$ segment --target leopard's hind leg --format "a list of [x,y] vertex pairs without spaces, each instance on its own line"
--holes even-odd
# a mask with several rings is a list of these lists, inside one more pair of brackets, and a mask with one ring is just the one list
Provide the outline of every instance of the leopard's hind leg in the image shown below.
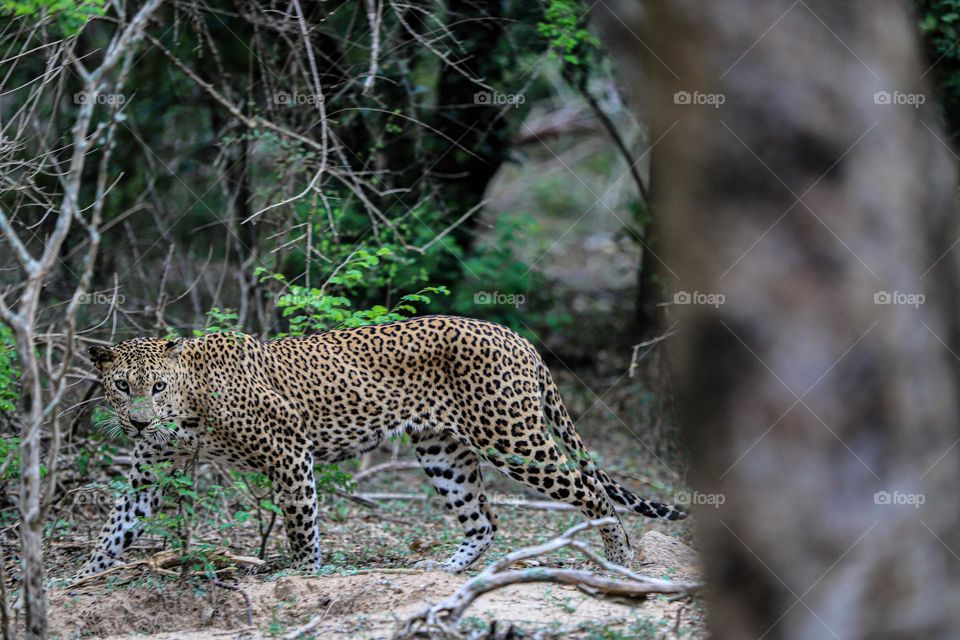
[[606,559],[619,564],[627,564],[634,556],[627,534],[608,495],[597,480],[581,470],[578,463],[568,458],[562,449],[547,435],[543,425],[529,429],[527,424],[535,424],[543,418],[534,416],[527,422],[520,419],[503,429],[503,433],[517,434],[513,438],[499,437],[493,441],[493,446],[478,448],[489,461],[505,474],[536,490],[544,496],[566,503],[577,508],[591,521],[612,516],[617,522],[598,528],[604,543]]
[[[439,569],[452,573],[459,572],[472,564],[491,546],[497,529],[496,516],[491,509],[483,492],[480,462],[477,455],[468,445],[461,442],[452,435],[434,431],[409,431],[419,461],[437,492],[445,501],[445,505],[454,514],[464,530],[464,538],[456,550],[448,559],[436,565]],[[425,561],[419,565],[425,568],[434,568],[432,561]]]

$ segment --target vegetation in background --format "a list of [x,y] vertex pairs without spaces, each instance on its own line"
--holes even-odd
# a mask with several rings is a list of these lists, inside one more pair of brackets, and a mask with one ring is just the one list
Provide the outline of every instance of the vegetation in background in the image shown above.
[[960,0],[915,0],[915,7],[925,55],[927,70],[932,77],[935,90],[939,95],[939,103],[943,111],[949,132],[955,143],[960,142],[960,49],[956,46],[960,36]]
[[52,18],[61,34],[66,37],[75,36],[87,23],[92,18],[104,15],[105,0],[0,0],[0,14],[5,14],[17,17],[28,17],[38,22],[42,22],[48,18]]
[[0,323],[0,414],[7,414],[15,412],[18,398],[18,388],[17,384],[20,376],[20,371],[17,363],[18,359],[12,332],[7,325]]

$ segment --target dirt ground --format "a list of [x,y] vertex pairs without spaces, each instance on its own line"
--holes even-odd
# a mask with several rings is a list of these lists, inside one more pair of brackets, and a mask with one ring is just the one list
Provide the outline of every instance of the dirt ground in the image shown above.
[[[216,638],[263,638],[283,636],[320,614],[324,621],[311,632],[316,638],[390,638],[400,622],[452,593],[469,578],[441,573],[399,569],[392,571],[367,570],[353,575],[289,576],[266,580],[252,575],[232,582],[250,597],[254,626],[247,626],[245,601],[239,593],[222,589],[202,593],[189,589],[171,589],[168,585],[141,578],[123,585],[92,585],[73,590],[51,590],[52,626],[58,638],[107,638],[115,640],[149,637],[155,640],[210,640]],[[549,637],[695,638],[700,636],[699,612],[687,602],[672,602],[660,595],[639,604],[592,598],[567,585],[529,584],[508,587],[483,596],[468,611],[462,627],[465,632],[485,630],[490,620],[497,620],[500,628],[511,624],[526,633]],[[643,573],[697,579],[696,556],[689,546],[652,530],[640,542]]]

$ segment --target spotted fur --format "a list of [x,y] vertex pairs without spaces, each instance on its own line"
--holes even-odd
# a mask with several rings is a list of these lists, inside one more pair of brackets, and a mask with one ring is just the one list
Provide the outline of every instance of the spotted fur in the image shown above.
[[[616,515],[615,502],[647,516],[674,520],[687,516],[678,508],[645,500],[623,488],[595,465],[575,430],[546,366],[530,343],[505,327],[479,320],[430,315],[405,321],[264,342],[242,333],[220,333],[183,341],[143,338],[126,341],[113,348],[92,347],[90,353],[121,427],[136,441],[130,481],[136,492],[119,498],[102,532],[98,547],[79,575],[99,572],[114,564],[139,534],[139,520],[156,512],[162,499],[150,470],[159,462],[180,462],[195,452],[235,469],[267,473],[276,489],[296,567],[316,571],[321,565],[314,463],[340,461],[377,447],[388,435],[407,432],[427,476],[464,529],[464,541],[440,567],[454,573],[472,564],[492,543],[498,524],[483,491],[480,463],[486,459],[500,471],[551,498],[573,505],[591,519]],[[622,564],[634,557],[626,533],[619,523],[601,530],[608,559]],[[551,422],[560,442],[551,436],[547,423]]]

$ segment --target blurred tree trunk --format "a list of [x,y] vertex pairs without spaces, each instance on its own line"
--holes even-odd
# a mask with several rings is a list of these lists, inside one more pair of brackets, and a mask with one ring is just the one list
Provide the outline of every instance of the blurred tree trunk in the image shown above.
[[[696,509],[709,585],[711,633],[717,638],[955,638],[960,626],[960,517],[956,498],[960,480],[956,299],[954,170],[930,98],[918,108],[907,97],[923,92],[915,27],[904,3],[887,0],[775,2],[662,0],[642,4],[626,0],[595,9],[622,69],[645,94],[657,156],[653,177],[666,245],[664,260],[679,277],[678,290],[726,296],[672,307],[681,337],[676,355],[693,487],[722,505]],[[641,59],[647,82],[638,77]]]

